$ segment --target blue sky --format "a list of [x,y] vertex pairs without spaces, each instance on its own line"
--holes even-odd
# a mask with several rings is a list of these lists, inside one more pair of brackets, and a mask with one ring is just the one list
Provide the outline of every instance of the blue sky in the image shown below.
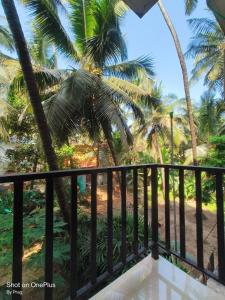
[[[170,34],[157,5],[156,5],[141,19],[132,12],[128,12],[123,22],[122,29],[127,42],[128,48],[129,60],[144,55],[150,55],[154,60],[156,74],[156,78],[159,82],[162,81],[164,94],[175,93],[179,98],[184,97],[184,91],[181,71],[175,48]],[[187,23],[187,18],[184,12],[184,0],[164,0],[164,3],[172,19],[179,36],[184,53],[185,52],[189,43],[192,33]],[[31,22],[30,24],[31,19],[28,12],[24,12],[24,9],[17,5],[19,15],[26,37],[29,37]],[[203,85],[202,79],[191,87],[191,96],[194,102],[198,103],[201,95],[206,88]],[[200,0],[197,8],[191,17],[203,17],[209,15],[209,14],[206,8],[205,0]],[[187,60],[188,71],[191,72],[193,62],[191,60]],[[67,63],[62,57],[60,67],[65,67]],[[0,7],[0,15],[4,14],[1,5]]]
[[[175,48],[169,31],[157,5],[155,5],[141,20],[132,12],[128,13],[123,26],[123,30],[126,35],[126,40],[128,44],[129,57],[133,58],[143,54],[150,54],[154,59],[157,77],[162,83],[165,94],[174,93],[179,97],[184,97],[184,91],[181,70]],[[184,8],[184,0],[164,0],[164,4],[167,9],[177,31],[180,39],[183,51],[185,52],[190,41],[192,33],[187,23]],[[202,93],[206,89],[201,81],[192,86],[191,87],[191,95],[194,101],[198,102]],[[205,0],[200,0],[197,8],[191,17],[202,17],[210,15],[206,9]],[[187,60],[187,66],[190,74],[193,64],[192,60]]]

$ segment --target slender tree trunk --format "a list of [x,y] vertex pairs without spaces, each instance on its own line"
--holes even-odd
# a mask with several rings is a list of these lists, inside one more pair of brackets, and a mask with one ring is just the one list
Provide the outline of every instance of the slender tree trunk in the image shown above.
[[99,168],[100,164],[100,144],[101,143],[97,142],[97,146],[96,157],[96,167]]
[[[159,157],[160,164],[162,164],[163,166],[164,163],[161,149],[159,144],[158,139],[157,133],[155,133],[155,144]],[[163,196],[165,199],[165,173],[163,168],[162,167],[161,174],[162,180]]]
[[[35,153],[35,155],[33,165],[32,172],[35,173],[37,172],[38,160],[38,149]],[[35,188],[34,187],[34,185],[35,181],[33,180],[32,179],[30,186],[31,189]]]
[[[23,73],[30,99],[30,100],[35,118],[42,143],[42,144],[47,161],[50,170],[58,170],[57,160],[55,152],[53,148],[50,134],[45,115],[43,109],[38,89],[35,80],[34,76],[31,62],[27,46],[20,22],[16,9],[15,5],[13,0],[2,0],[2,5],[12,33],[15,43],[19,59]],[[69,224],[70,217],[68,207],[66,201],[62,182],[60,178],[55,181],[55,188],[58,198],[59,205],[65,222]]]
[[108,128],[106,124],[102,124],[102,128],[106,139],[112,156],[113,161],[115,166],[118,166],[119,165],[118,161],[114,147],[112,140],[113,140],[112,137],[111,132],[110,134],[110,129]]
[[225,49],[224,51],[224,101],[225,99]]
[[196,166],[197,162],[197,145],[196,132],[193,117],[192,105],[191,101],[189,85],[187,69],[184,56],[182,50],[179,39],[177,33],[169,16],[166,10],[162,1],[163,0],[159,0],[158,3],[160,9],[166,23],[170,31],[173,38],[178,56],[180,63],[182,71],[184,85],[185,95],[187,107],[191,136],[192,144],[193,162]]
[[[103,122],[102,121],[102,126],[103,132],[107,141],[111,154],[115,167],[119,165],[116,153],[114,148],[112,135],[111,134],[111,129],[107,123]],[[117,180],[120,186],[120,189],[122,189],[121,182],[121,178],[119,172],[116,172],[116,174]]]

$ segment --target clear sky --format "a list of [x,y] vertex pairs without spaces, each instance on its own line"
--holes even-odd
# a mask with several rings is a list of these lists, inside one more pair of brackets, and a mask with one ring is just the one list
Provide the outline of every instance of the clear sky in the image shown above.
[[[129,59],[135,58],[142,55],[150,54],[154,60],[156,74],[158,82],[162,81],[164,92],[164,94],[174,93],[179,97],[184,97],[184,91],[181,71],[175,48],[170,34],[157,5],[156,5],[141,19],[132,12],[128,12],[122,26],[123,33],[125,34],[128,48]],[[172,19],[179,36],[183,50],[186,51],[192,33],[187,23],[187,18],[184,12],[184,0],[164,0],[164,3]],[[29,36],[31,19],[27,11],[25,14],[23,7],[17,5],[18,11],[22,24],[24,30],[27,37]],[[201,95],[205,89],[202,80],[191,87],[191,95],[194,102],[198,102]],[[203,17],[209,15],[209,14],[206,8],[205,0],[199,0],[199,5],[191,17]],[[191,60],[187,60],[188,71],[191,71],[193,62]],[[66,63],[64,59],[61,59],[60,67],[65,67]],[[0,5],[0,14],[3,15],[3,10]]]
[[[182,77],[181,71],[178,59],[171,35],[160,12],[158,5],[155,5],[141,20],[132,12],[128,13],[124,23],[123,30],[126,35],[126,39],[128,44],[129,57],[133,58],[143,54],[149,54],[154,58],[157,77],[158,80],[162,82],[165,94],[174,93],[179,97],[183,97],[184,93]],[[177,31],[181,42],[182,49],[185,52],[190,41],[192,33],[187,23],[187,18],[185,15],[184,0],[164,0],[164,4],[167,9]],[[198,101],[205,88],[202,81],[201,81],[191,87],[191,95],[194,101]],[[209,15],[206,6],[206,0],[200,0],[196,10],[191,17],[203,17]],[[187,65],[189,73],[191,72],[193,60],[187,60]]]

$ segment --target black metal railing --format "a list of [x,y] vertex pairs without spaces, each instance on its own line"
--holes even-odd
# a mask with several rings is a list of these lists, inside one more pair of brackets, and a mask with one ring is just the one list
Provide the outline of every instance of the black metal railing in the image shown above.
[[[23,186],[26,181],[45,180],[46,189],[45,258],[45,282],[53,283],[53,220],[54,180],[57,178],[70,177],[71,202],[70,206],[71,212],[70,237],[70,299],[84,298],[90,291],[94,291],[108,278],[121,269],[133,259],[151,250],[153,259],[158,259],[160,249],[174,255],[206,275],[225,285],[225,255],[224,232],[224,190],[223,177],[225,169],[190,166],[147,164],[149,165],[126,166],[92,169],[86,169],[59,171],[42,173],[0,176],[0,183],[13,183],[14,189],[13,228],[13,248],[12,283],[22,283],[23,232]],[[78,287],[77,261],[77,232],[79,228],[77,215],[78,203],[78,196],[77,179],[78,175],[89,175],[91,179],[91,206],[90,277],[89,283],[82,287]],[[208,271],[204,263],[203,219],[202,204],[202,187],[201,176],[203,172],[215,176],[215,182],[217,214],[217,225],[218,275]],[[97,271],[96,257],[97,227],[97,175],[103,173],[107,174],[107,208],[106,212],[107,222],[107,271],[99,275]],[[192,261],[187,257],[186,246],[185,205],[185,193],[184,188],[186,171],[192,171],[195,177],[196,205],[196,233],[197,259]],[[113,174],[116,172],[120,174],[119,181],[121,196],[121,261],[114,266],[113,259]],[[179,225],[179,234],[180,246],[176,252],[171,245],[170,194],[171,188],[170,177],[173,172],[178,172]],[[127,175],[132,171],[133,201],[132,209],[133,213],[133,253],[127,252]],[[158,199],[159,173],[165,175],[165,242],[161,241],[159,237],[158,215],[159,211]],[[141,248],[138,241],[139,229],[139,205],[140,193],[143,198],[144,240]],[[46,286],[44,296],[45,300],[51,300],[53,296],[53,289]],[[22,299],[22,295],[14,292],[12,299]],[[140,170],[142,174],[141,188],[138,179]],[[149,239],[149,224],[151,224],[152,237]],[[151,222],[148,214],[151,210]],[[16,287],[17,291],[21,291],[20,287]]]

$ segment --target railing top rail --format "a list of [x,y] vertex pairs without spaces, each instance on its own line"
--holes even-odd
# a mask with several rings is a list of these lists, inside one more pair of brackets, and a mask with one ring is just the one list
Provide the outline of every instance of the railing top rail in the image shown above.
[[214,167],[198,166],[186,166],[182,165],[162,164],[140,164],[138,165],[128,165],[108,167],[98,168],[84,168],[67,170],[49,171],[45,172],[27,173],[20,173],[0,176],[0,183],[13,182],[19,180],[28,181],[32,180],[45,179],[51,177],[65,177],[73,175],[85,175],[95,173],[101,174],[110,171],[114,172],[124,170],[131,170],[137,168],[139,169],[144,168],[149,168],[156,167],[160,168],[179,169],[194,171],[198,170],[203,172],[220,173],[225,173],[225,168]]

